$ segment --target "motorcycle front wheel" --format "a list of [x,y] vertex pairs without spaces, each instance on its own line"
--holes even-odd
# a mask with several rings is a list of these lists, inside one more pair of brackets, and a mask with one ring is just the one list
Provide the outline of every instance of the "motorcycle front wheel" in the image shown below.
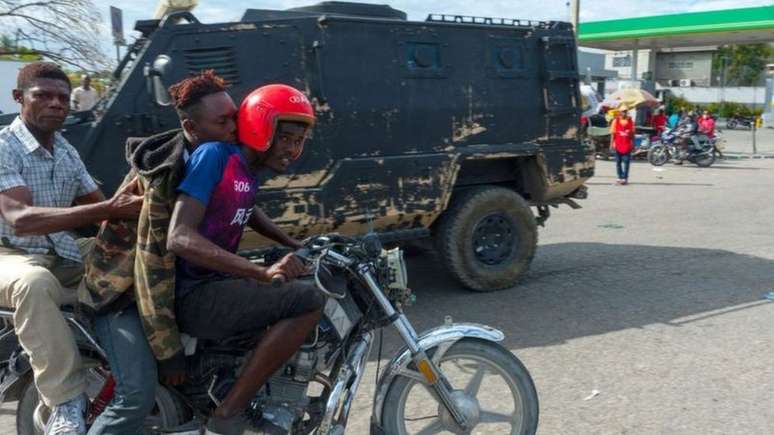
[[654,166],[661,166],[668,162],[670,158],[668,151],[664,145],[653,145],[648,151],[647,157],[649,162]]
[[452,398],[472,425],[467,432],[460,429],[444,406],[433,397],[430,386],[408,377],[398,377],[390,387],[386,396],[382,422],[386,434],[397,435],[426,435],[442,433],[531,435],[536,433],[538,423],[539,407],[537,393],[529,372],[513,354],[497,343],[477,339],[465,338],[452,345],[436,363],[453,387]]

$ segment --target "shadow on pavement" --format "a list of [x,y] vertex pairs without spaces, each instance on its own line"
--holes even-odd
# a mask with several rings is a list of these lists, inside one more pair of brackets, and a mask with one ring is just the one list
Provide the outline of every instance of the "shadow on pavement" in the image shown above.
[[[712,187],[716,185],[707,183],[679,183],[657,182],[646,182],[630,181],[627,185],[639,185],[662,186],[697,186]],[[585,185],[601,185],[599,186],[615,185],[615,183],[613,182],[606,183],[586,182]]]
[[730,170],[734,170],[757,171],[762,170],[765,168],[755,167],[733,166],[723,163],[724,164],[719,164],[715,163],[711,168],[712,169]]
[[[410,284],[417,294],[417,303],[406,312],[418,332],[442,324],[445,315],[451,315],[455,321],[479,322],[500,328],[506,333],[506,346],[512,349],[560,344],[568,340],[654,324],[668,324],[678,327],[686,322],[747,308],[739,306],[769,303],[762,296],[771,289],[774,279],[774,261],[723,250],[592,243],[565,243],[540,246],[532,269],[521,285],[509,290],[490,293],[475,293],[465,290],[450,277],[431,254],[409,259]],[[391,331],[385,338],[385,358],[401,343]]]

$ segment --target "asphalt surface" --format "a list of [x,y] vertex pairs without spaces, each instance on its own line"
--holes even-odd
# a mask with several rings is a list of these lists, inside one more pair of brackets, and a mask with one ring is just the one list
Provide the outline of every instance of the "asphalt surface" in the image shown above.
[[[466,291],[448,277],[431,253],[409,258],[410,282],[419,300],[407,312],[418,331],[441,324],[447,314],[457,321],[482,322],[502,329],[507,336],[503,344],[521,359],[533,376],[540,398],[540,434],[774,434],[774,326],[774,305],[763,296],[774,289],[774,236],[772,229],[771,187],[774,183],[774,159],[723,161],[708,169],[668,165],[656,171],[645,162],[634,162],[629,186],[614,186],[614,165],[610,162],[598,162],[597,176],[589,182],[590,195],[580,210],[558,209],[540,232],[540,247],[530,272],[519,287],[500,292],[479,294]],[[377,359],[374,355],[352,414],[347,435],[367,434]],[[13,403],[0,408],[0,434],[14,434]],[[385,362],[400,344],[392,330],[386,332],[383,358]],[[768,147],[774,151],[774,133]]]
[[[659,172],[643,161],[633,164],[630,186],[614,186],[614,164],[600,161],[597,176],[589,182],[590,196],[581,210],[559,209],[540,233],[540,247],[531,271],[519,288],[488,294],[470,294],[451,281],[432,258],[417,258],[410,262],[410,274],[419,299],[408,314],[421,330],[441,323],[448,313],[457,321],[483,322],[502,329],[508,335],[504,344],[524,362],[535,380],[541,403],[540,434],[774,434],[774,347],[774,305],[763,296],[774,289],[774,236],[771,223],[774,207],[768,199],[774,176],[774,159],[726,161],[708,169],[667,165]],[[371,388],[358,402],[348,434],[366,434]]]
[[753,147],[753,131],[749,129],[744,129],[740,128],[732,130],[726,129],[724,123],[718,123],[721,133],[721,137],[725,145],[725,152],[732,154],[750,155],[754,154],[761,155],[765,155],[774,157],[774,128],[764,128],[755,131],[755,147]]

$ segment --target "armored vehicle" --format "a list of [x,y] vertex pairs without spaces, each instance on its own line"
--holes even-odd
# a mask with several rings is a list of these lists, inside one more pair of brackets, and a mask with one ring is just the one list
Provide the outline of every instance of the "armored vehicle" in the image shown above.
[[[468,288],[481,291],[512,287],[528,268],[537,246],[537,226],[546,223],[551,206],[566,204],[577,208],[573,198],[586,198],[585,181],[594,174],[594,155],[579,140],[580,101],[575,39],[568,23],[437,15],[429,15],[424,22],[407,21],[406,14],[387,6],[325,1],[317,5],[286,10],[247,10],[239,22],[204,24],[189,12],[173,13],[160,20],[137,21],[135,29],[141,33],[115,71],[116,88],[93,113],[77,113],[65,131],[107,193],[114,190],[127,170],[123,148],[127,137],[148,135],[179,126],[166,87],[204,69],[213,69],[230,83],[229,92],[237,102],[256,86],[274,82],[287,83],[306,92],[315,105],[318,123],[305,151],[286,176],[265,175],[255,201],[287,232],[299,238],[322,232],[363,233],[373,229],[387,242],[401,243],[433,236],[438,254],[451,274]],[[253,249],[265,243],[254,234],[245,235],[243,249]]]

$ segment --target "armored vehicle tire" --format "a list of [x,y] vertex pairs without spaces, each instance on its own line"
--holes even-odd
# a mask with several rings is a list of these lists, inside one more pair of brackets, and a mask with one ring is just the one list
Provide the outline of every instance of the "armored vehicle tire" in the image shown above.
[[461,191],[453,197],[450,205],[442,216],[435,233],[438,253],[448,271],[464,286],[473,291],[493,291],[513,287],[528,269],[535,253],[537,242],[537,226],[530,207],[520,195],[511,189],[497,186],[482,186]]

